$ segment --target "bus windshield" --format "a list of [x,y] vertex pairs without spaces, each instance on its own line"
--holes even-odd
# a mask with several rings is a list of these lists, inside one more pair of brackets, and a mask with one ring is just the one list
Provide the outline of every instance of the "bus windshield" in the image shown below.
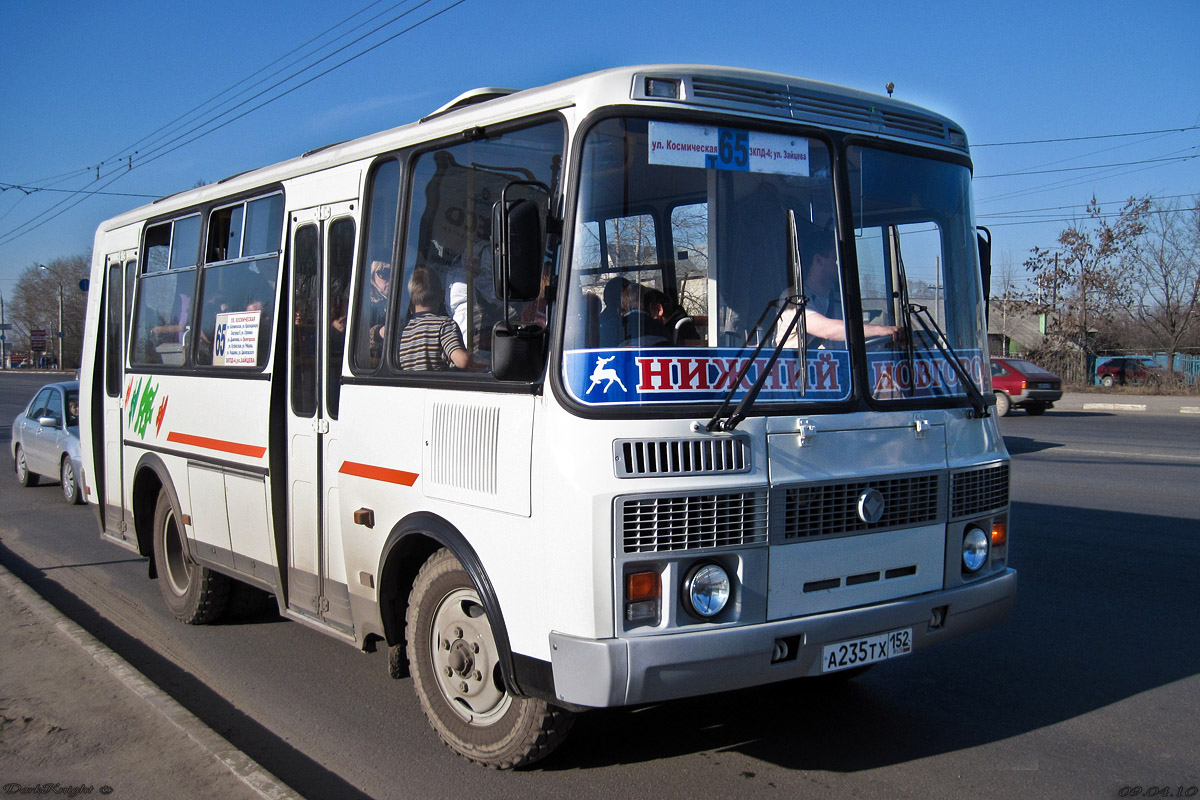
[[[851,196],[857,202],[855,240],[860,258],[858,285],[846,285],[855,272],[841,263],[835,208],[833,156],[826,141],[799,135],[692,123],[616,118],[594,125],[584,140],[562,367],[563,383],[575,402],[595,407],[668,403],[710,405],[744,393],[761,378],[758,405],[841,402],[853,396],[849,325],[862,326],[873,383],[868,392],[881,401],[962,394],[960,382],[909,309],[899,288],[904,283],[913,304],[925,304],[960,356],[978,362],[982,329],[967,167],[862,148],[850,148]],[[848,294],[864,297],[861,322],[850,319]],[[779,343],[784,349],[772,365],[768,358]],[[899,179],[896,161],[907,169]]]

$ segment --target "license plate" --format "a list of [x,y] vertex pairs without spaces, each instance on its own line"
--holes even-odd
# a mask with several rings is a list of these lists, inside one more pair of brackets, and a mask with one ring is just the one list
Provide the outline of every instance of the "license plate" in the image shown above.
[[1039,383],[1037,388],[1044,389],[1053,389],[1053,384],[1049,383]]
[[823,650],[822,672],[832,672],[856,667],[909,654],[912,650],[912,628],[898,630],[852,640],[826,645]]

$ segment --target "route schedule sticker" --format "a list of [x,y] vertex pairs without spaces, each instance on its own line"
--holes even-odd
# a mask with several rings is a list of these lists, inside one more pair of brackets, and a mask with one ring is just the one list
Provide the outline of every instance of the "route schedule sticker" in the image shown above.
[[261,310],[217,314],[214,341],[214,366],[255,366],[257,362],[257,349]]
[[809,176],[809,143],[807,138],[782,135],[733,128],[650,121],[648,131],[649,163],[672,166],[805,176]]

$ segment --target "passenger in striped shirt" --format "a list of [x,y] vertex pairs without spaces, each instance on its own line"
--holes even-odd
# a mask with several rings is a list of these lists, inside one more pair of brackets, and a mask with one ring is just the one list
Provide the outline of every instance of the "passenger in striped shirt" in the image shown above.
[[399,364],[402,370],[441,371],[455,367],[459,369],[483,369],[487,366],[473,357],[465,348],[460,330],[452,318],[436,313],[443,296],[441,283],[436,273],[424,267],[416,267],[409,282],[409,291],[414,314],[401,333],[399,348]]

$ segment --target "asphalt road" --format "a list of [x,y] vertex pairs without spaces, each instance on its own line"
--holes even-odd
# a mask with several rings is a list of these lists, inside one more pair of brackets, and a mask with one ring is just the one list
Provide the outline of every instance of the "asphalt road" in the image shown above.
[[[1195,621],[1200,601],[1200,417],[1050,411],[1040,418],[1016,412],[1000,422],[1014,460],[1011,560],[1021,574],[1017,607],[1004,626],[891,662],[844,686],[809,681],[634,709],[599,711],[582,716],[566,745],[534,771],[501,774],[464,762],[442,746],[426,723],[407,681],[388,678],[384,654],[364,654],[269,612],[215,626],[186,627],[171,620],[141,558],[99,539],[93,510],[65,505],[56,483],[22,490],[12,477],[0,480],[0,561],[267,769],[309,798],[583,797],[662,798],[705,796],[772,797],[1091,797],[1150,796],[1193,796],[1200,783],[1200,638]],[[43,380],[40,376],[0,374],[0,438],[7,449],[11,418]]]

